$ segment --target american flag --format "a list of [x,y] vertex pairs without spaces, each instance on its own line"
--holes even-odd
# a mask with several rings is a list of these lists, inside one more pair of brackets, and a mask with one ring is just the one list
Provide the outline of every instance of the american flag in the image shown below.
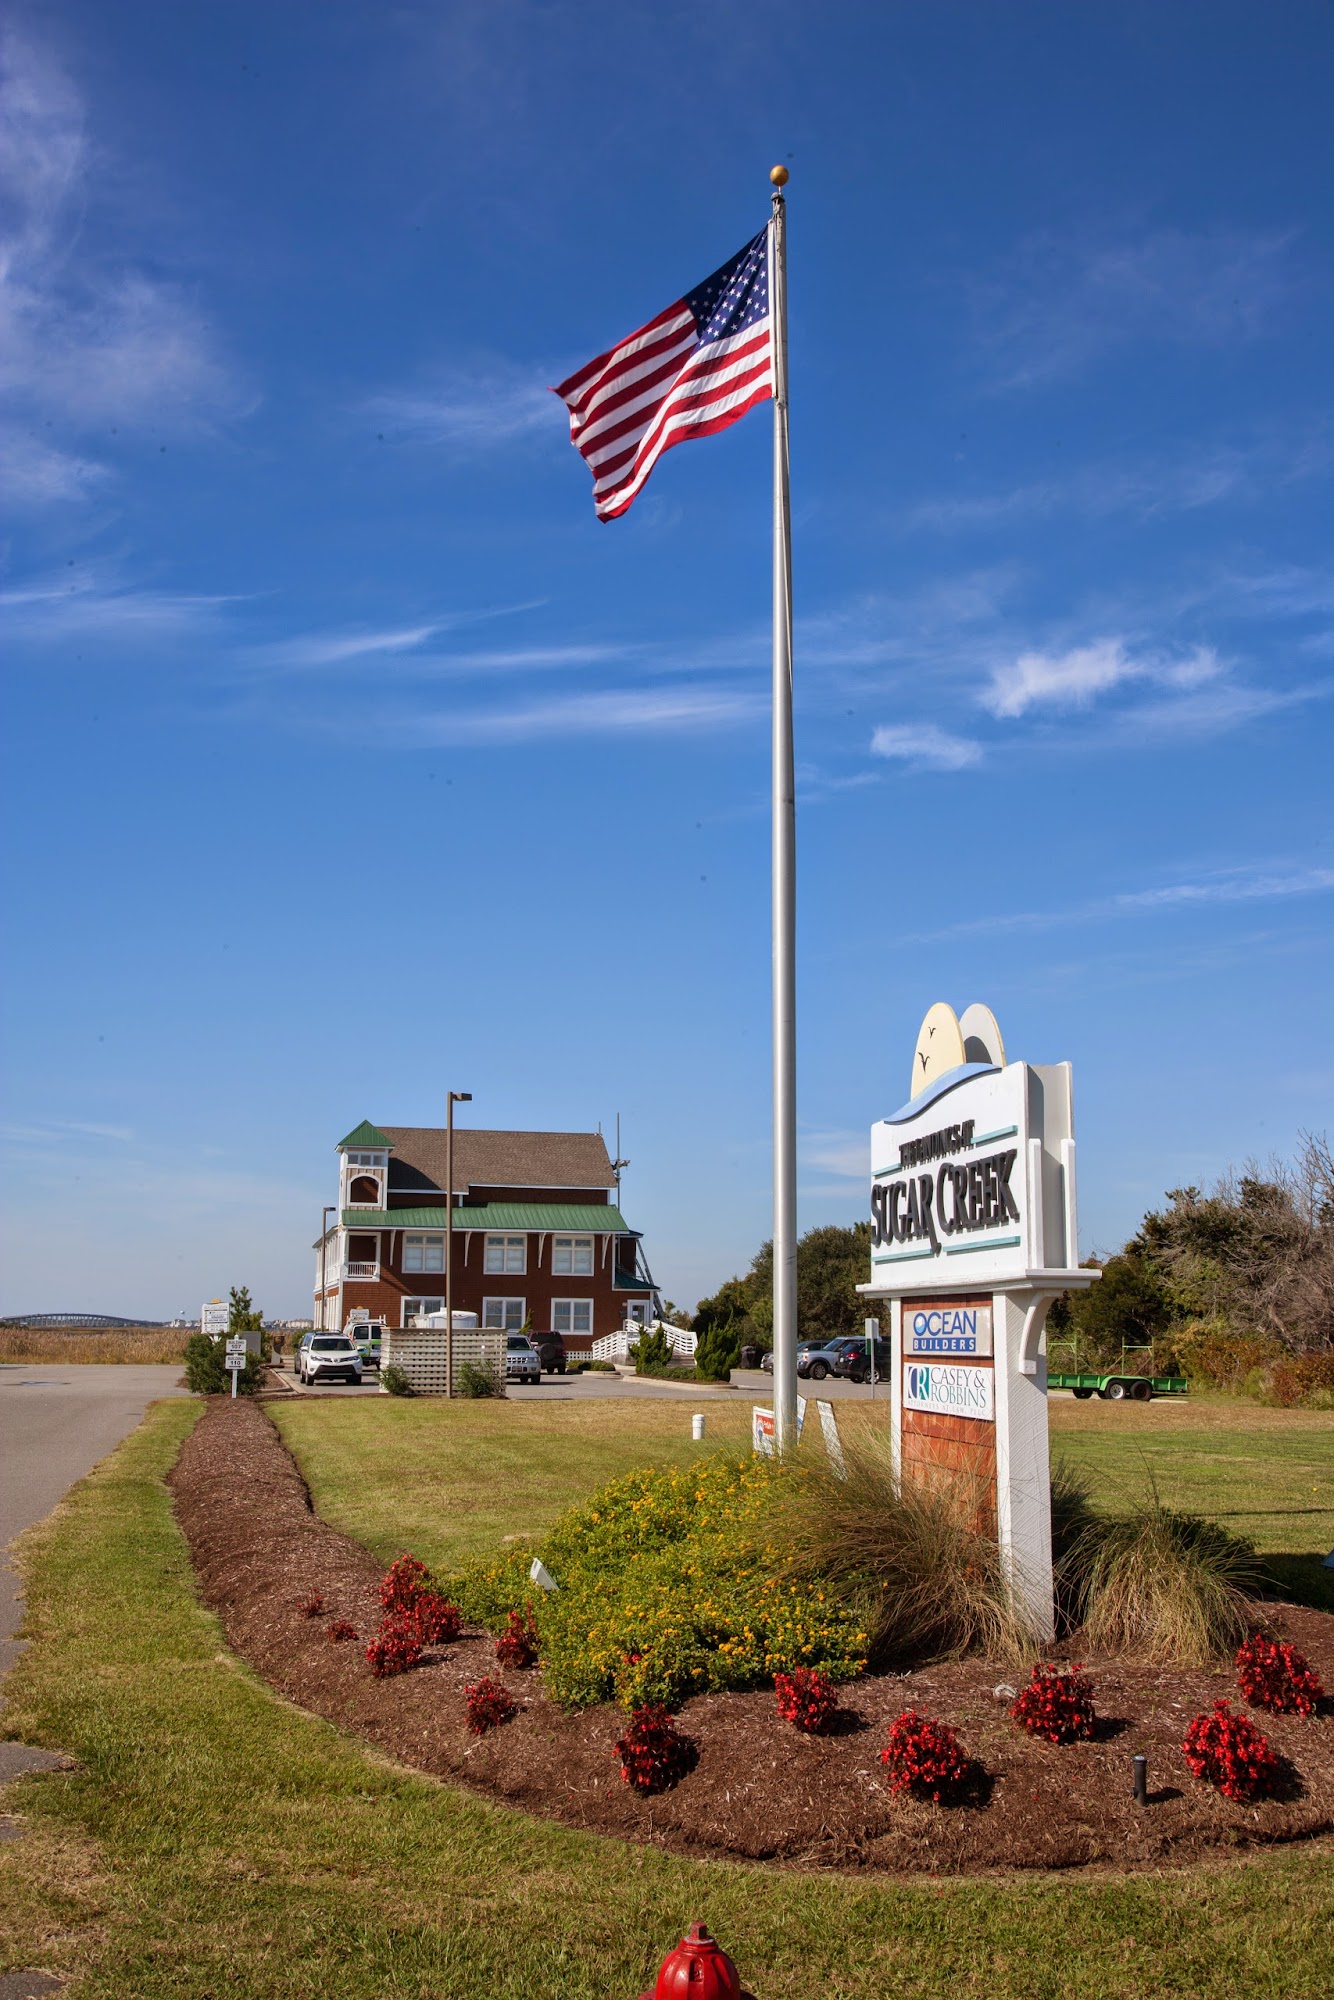
[[724,429],[774,392],[767,228],[696,288],[570,377],[554,391],[569,407],[571,440],[593,471],[595,509],[600,520],[612,520],[630,508],[662,453],[677,443]]

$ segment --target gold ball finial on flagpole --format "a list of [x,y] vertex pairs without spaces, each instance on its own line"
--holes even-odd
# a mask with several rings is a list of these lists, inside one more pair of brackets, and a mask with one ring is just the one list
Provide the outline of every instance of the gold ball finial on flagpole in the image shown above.
[[774,166],[770,171],[769,177],[772,184],[777,188],[783,188],[790,178],[788,169],[780,164]]

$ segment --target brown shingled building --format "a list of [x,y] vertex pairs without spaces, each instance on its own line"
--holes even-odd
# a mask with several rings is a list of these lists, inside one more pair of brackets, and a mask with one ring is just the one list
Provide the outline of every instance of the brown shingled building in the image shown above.
[[441,1128],[379,1128],[364,1120],[339,1143],[338,1221],[316,1245],[315,1325],[339,1329],[359,1307],[396,1330],[444,1306],[447,1237],[452,1246],[454,1311],[475,1311],[482,1326],[560,1332],[571,1352],[588,1352],[594,1338],[616,1332],[630,1318],[646,1323],[658,1309],[657,1291],[642,1254],[639,1232],[629,1229],[616,1204],[616,1176],[601,1134],[454,1129],[452,1228],[447,1231],[446,1132]]

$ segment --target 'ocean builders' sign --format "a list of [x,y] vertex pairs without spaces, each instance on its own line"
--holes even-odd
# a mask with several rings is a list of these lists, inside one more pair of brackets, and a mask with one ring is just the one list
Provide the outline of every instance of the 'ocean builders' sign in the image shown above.
[[[961,1292],[1032,1280],[1037,1273],[1077,1267],[1070,1065],[964,1061],[933,1077],[902,1109],[871,1127],[872,1293],[901,1294],[948,1286]],[[910,1346],[905,1313],[905,1353],[988,1354],[991,1347],[943,1345],[977,1332],[965,1325],[923,1328],[924,1337],[941,1345]]]
[[914,1308],[905,1305],[903,1315],[903,1342],[905,1355],[933,1355],[963,1358],[990,1357],[992,1353],[992,1311],[990,1306],[945,1306]]

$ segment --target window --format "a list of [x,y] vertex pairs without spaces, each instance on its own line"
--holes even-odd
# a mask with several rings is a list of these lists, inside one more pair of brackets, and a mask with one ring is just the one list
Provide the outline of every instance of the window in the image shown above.
[[552,1268],[553,1275],[591,1275],[594,1269],[592,1236],[558,1236],[553,1237]]
[[365,1173],[356,1175],[350,1182],[348,1196],[350,1206],[378,1206],[381,1192],[379,1179]]
[[552,1301],[552,1320],[553,1330],[562,1334],[582,1334],[591,1335],[593,1331],[593,1301],[589,1299],[558,1299]]
[[483,1328],[500,1329],[509,1332],[517,1332],[522,1328],[526,1315],[526,1301],[522,1298],[487,1297],[483,1300]]
[[442,1297],[420,1297],[418,1298],[405,1298],[403,1302],[401,1326],[405,1329],[410,1328],[416,1319],[434,1313],[443,1312],[445,1303]]
[[442,1272],[444,1268],[444,1236],[408,1233],[404,1236],[403,1270],[408,1273],[417,1272]]
[[352,1151],[345,1155],[346,1160],[349,1165],[373,1167],[382,1167],[384,1163],[384,1156],[380,1153]]
[[526,1237],[522,1235],[510,1235],[488,1234],[485,1241],[485,1259],[484,1268],[486,1273],[524,1273],[526,1269]]

